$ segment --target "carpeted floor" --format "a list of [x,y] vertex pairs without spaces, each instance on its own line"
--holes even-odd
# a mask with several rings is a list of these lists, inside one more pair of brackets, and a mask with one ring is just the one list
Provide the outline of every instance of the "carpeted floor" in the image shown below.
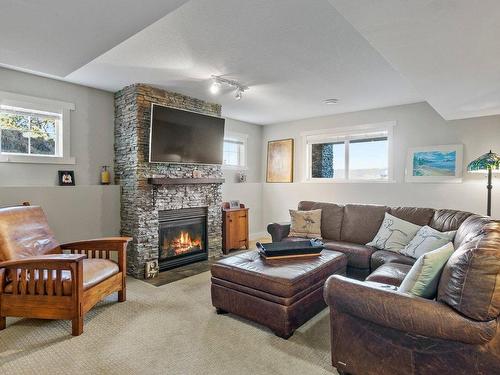
[[85,319],[84,335],[77,337],[70,336],[70,322],[21,319],[7,319],[7,329],[0,333],[0,373],[21,374],[167,374],[226,374],[230,375],[249,374],[336,374],[330,364],[328,316],[325,310],[303,326],[288,341],[278,338],[265,328],[230,315],[217,315],[210,303],[210,274],[207,272],[159,287],[134,279],[128,279],[128,302],[117,304],[115,294],[94,308]]

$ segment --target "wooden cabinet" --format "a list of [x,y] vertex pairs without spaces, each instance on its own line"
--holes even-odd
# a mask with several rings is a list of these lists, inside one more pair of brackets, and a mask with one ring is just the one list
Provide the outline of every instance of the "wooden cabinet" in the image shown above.
[[236,249],[249,248],[248,233],[249,233],[248,218],[248,208],[242,208],[238,209],[223,209],[222,213],[223,215],[223,250],[224,254],[228,254],[230,250]]

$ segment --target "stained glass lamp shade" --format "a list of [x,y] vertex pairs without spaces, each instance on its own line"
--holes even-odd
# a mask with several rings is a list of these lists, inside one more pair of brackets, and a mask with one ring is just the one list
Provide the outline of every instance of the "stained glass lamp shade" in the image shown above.
[[492,179],[492,172],[500,172],[500,155],[494,153],[490,150],[491,151],[470,162],[467,168],[468,171],[474,173],[488,173],[488,180],[487,189],[488,193],[487,200],[487,215],[491,217],[491,201]]

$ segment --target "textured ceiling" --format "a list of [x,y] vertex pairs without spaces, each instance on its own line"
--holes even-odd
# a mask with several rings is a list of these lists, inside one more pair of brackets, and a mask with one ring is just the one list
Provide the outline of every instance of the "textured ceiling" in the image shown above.
[[[426,100],[446,119],[473,117],[500,113],[500,44],[497,39],[500,34],[500,0],[433,0],[251,0],[105,0],[68,1],[62,0],[0,0],[0,65],[44,75],[115,92],[128,84],[142,82],[222,104],[225,116],[256,123],[265,124],[414,102]],[[218,96],[209,95],[208,89],[213,73],[237,80],[250,87],[241,101],[234,101],[233,92],[225,90]],[[326,105],[321,102],[327,98],[339,98],[339,105]]]

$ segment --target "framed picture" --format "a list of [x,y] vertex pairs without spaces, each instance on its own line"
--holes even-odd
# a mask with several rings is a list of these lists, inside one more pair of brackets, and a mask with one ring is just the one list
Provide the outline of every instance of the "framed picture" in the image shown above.
[[229,203],[229,208],[232,209],[238,209],[240,208],[240,204],[239,200],[230,200]]
[[406,182],[445,182],[447,183],[452,182],[462,182],[463,145],[460,144],[456,145],[445,145],[422,147],[410,148],[408,152],[406,167]]
[[267,160],[267,165],[266,182],[271,183],[293,183],[293,171],[294,149],[294,139],[284,139],[282,140],[268,141]]
[[74,186],[75,184],[75,180],[74,171],[58,171],[58,176],[59,186]]

